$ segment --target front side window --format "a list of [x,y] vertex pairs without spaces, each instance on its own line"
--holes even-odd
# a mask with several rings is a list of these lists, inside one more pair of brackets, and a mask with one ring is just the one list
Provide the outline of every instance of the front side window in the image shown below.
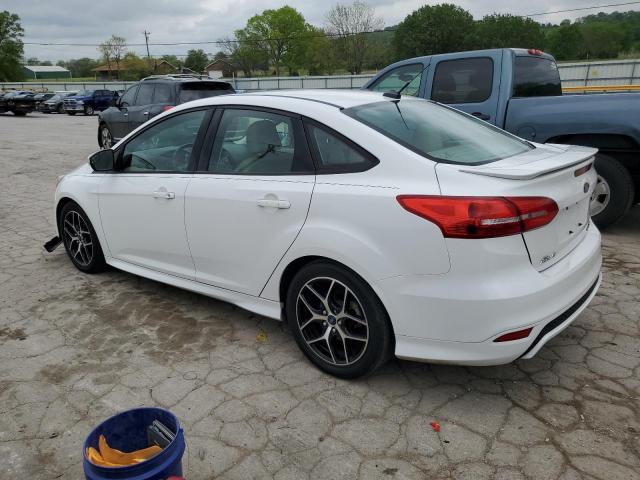
[[223,114],[217,132],[209,164],[208,171],[214,173],[244,175],[287,175],[311,172],[313,169],[304,145],[299,119],[269,112],[239,109],[226,109]]
[[136,105],[140,106],[147,105],[151,104],[153,96],[154,88],[154,84],[143,83],[140,87],[136,100]]
[[562,95],[562,90],[559,72],[556,63],[552,60],[544,57],[518,56],[515,60],[514,82],[513,97],[555,96]]
[[307,125],[312,147],[316,152],[316,156],[320,171],[331,172],[355,172],[367,170],[378,162],[370,157],[371,156],[352,144],[326,129],[311,124]]
[[126,144],[122,153],[123,163],[125,167],[123,171],[127,173],[140,172],[175,172],[182,173],[190,171],[191,153],[205,113],[204,109],[175,115],[152,126],[134,138]]
[[470,165],[483,164],[499,160],[534,149],[530,144],[487,123],[453,109],[420,99],[403,99],[399,101],[385,101],[362,105],[343,110],[344,113],[374,129],[404,146],[430,159],[441,162]]
[[135,100],[136,94],[138,90],[138,85],[134,85],[134,86],[130,88],[123,94],[121,98],[121,102],[120,102],[122,106],[126,106],[133,105]]
[[441,103],[450,104],[477,103],[486,101],[491,95],[493,80],[493,62],[491,58],[482,57],[443,61],[438,64],[435,71],[431,99]]
[[386,92],[393,91],[397,92],[410,82],[402,92],[402,94],[407,95],[418,96],[420,84],[424,67],[422,64],[412,64],[398,67],[389,71],[384,74],[372,85],[368,89],[373,91]]

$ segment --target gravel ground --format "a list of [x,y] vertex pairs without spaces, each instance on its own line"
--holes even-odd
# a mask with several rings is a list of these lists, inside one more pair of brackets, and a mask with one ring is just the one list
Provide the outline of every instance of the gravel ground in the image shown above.
[[[372,377],[357,381],[341,381],[320,373],[302,357],[292,337],[280,324],[224,303],[114,270],[92,277],[76,271],[61,249],[47,255],[40,246],[54,234],[52,197],[57,176],[83,162],[96,147],[96,117],[33,114],[23,118],[0,114],[0,479],[80,479],[83,438],[105,416],[138,405],[157,405],[172,409],[184,424],[188,446],[183,463],[188,480],[219,478],[364,479],[484,478],[507,479],[640,479],[640,208],[636,207],[624,221],[604,235],[604,282],[592,305],[568,328],[531,360],[493,368],[468,368],[393,361]],[[443,426],[438,434],[429,426],[435,420]]]

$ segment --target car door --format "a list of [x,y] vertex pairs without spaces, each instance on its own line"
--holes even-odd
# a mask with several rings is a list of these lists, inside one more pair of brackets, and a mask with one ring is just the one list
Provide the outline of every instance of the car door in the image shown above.
[[205,124],[210,116],[209,110],[201,109],[183,112],[165,118],[139,133],[116,151],[117,171],[105,174],[100,186],[99,199],[101,221],[110,253],[116,259],[157,271],[190,279],[194,279],[194,266],[188,246],[184,223],[185,193],[193,172],[193,158],[198,154],[201,125]]
[[142,82],[137,94],[135,104],[129,107],[129,131],[132,131],[144,123],[149,119],[149,112],[152,105],[155,84],[151,82]]
[[466,53],[464,58],[441,59],[437,61],[432,60],[427,88],[427,96],[433,100],[451,106],[494,124],[496,120],[500,89],[500,78],[502,62],[502,50],[493,52],[474,52]]
[[248,108],[229,108],[216,113],[212,128],[218,127],[211,145],[203,151],[201,170],[197,172],[187,189],[185,215],[188,238],[196,270],[196,279],[201,282],[252,295],[258,295],[280,260],[291,245],[305,222],[315,181],[315,174],[300,118],[282,113]]
[[119,140],[129,133],[129,108],[135,104],[135,99],[138,91],[139,85],[134,85],[125,91],[116,104],[117,107],[117,111],[110,110],[108,120],[110,129],[115,140]]

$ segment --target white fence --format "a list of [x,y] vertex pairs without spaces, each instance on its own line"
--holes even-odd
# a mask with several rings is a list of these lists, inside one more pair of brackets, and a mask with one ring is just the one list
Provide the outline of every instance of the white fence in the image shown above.
[[[558,65],[563,87],[610,85],[640,85],[640,60],[613,60],[578,63],[562,63]],[[355,89],[360,88],[375,74],[364,75],[319,76],[299,77],[267,77],[223,79],[233,84],[236,89],[248,91],[287,89]],[[9,82],[0,84],[0,89],[31,89],[56,91],[63,90],[98,89],[123,90],[136,82]]]

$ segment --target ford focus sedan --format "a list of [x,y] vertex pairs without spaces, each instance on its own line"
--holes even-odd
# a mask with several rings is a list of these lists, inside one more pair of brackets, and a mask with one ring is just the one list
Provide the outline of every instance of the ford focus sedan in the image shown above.
[[589,200],[596,182],[593,148],[533,144],[513,136],[471,116],[433,102],[371,92],[289,91],[216,97],[183,104],[142,125],[111,148],[92,155],[89,163],[60,178],[54,200],[59,237],[74,265],[83,272],[94,273],[112,267],[229,302],[256,313],[288,322],[303,353],[323,371],[349,379],[371,372],[393,355],[405,359],[473,365],[494,365],[532,356],[579,315],[596,293],[601,277],[600,234],[589,218]]

